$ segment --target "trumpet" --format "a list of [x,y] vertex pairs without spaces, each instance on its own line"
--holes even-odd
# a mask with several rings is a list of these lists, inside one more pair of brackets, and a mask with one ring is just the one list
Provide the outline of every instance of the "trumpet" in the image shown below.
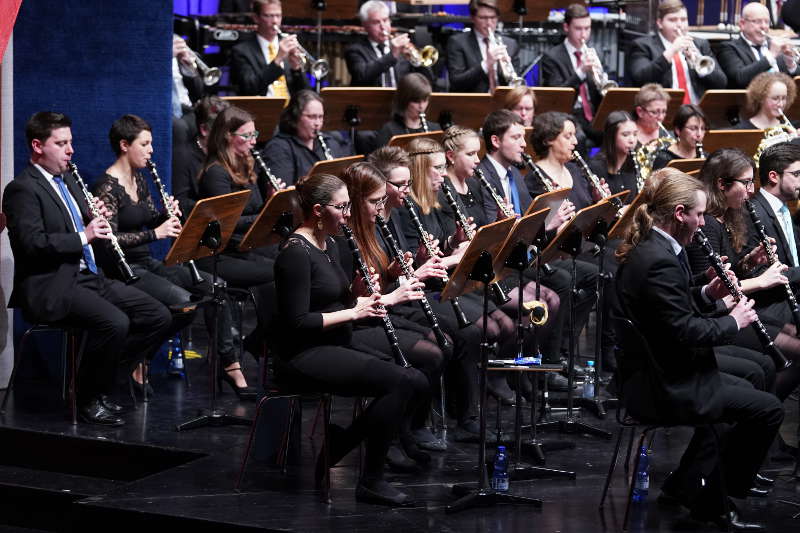
[[529,321],[535,326],[543,326],[547,321],[549,316],[547,303],[541,300],[531,300],[533,301],[524,302],[523,307],[529,314]]
[[[702,55],[696,46],[693,41],[688,48],[684,52],[688,64],[692,69],[696,71],[699,76],[705,76],[711,73],[716,68],[716,61],[712,56]],[[678,35],[683,36],[684,32],[678,27]]]
[[[403,56],[413,67],[430,67],[437,63],[439,59],[439,52],[433,45],[426,45],[420,51],[414,44],[410,43],[403,49]],[[391,33],[384,30],[384,34],[387,39],[391,39]]]
[[[508,85],[513,88],[519,87],[525,85],[525,80],[517,75],[510,58],[506,54],[502,59],[498,60],[500,70]],[[503,46],[501,41],[499,41],[493,30],[488,30],[488,36],[489,42],[494,46]]]
[[[211,86],[217,84],[221,78],[222,74],[221,69],[214,67],[209,67],[194,50],[188,49],[192,60],[192,68],[202,76],[203,81],[206,86]],[[176,38],[180,38],[183,40],[180,36],[175,35]]]
[[[325,59],[315,59],[298,41],[298,52],[299,50],[303,70],[307,70],[309,72],[318,80],[326,77],[330,71],[330,63]],[[280,38],[288,38],[290,34],[281,31],[279,26],[274,24],[274,29]]]
[[581,52],[585,62],[587,57],[592,57],[594,65],[591,71],[592,80],[603,97],[607,93],[609,89],[616,88],[620,86],[615,80],[610,80],[607,74],[603,68],[595,49],[588,47],[585,40],[582,40]]

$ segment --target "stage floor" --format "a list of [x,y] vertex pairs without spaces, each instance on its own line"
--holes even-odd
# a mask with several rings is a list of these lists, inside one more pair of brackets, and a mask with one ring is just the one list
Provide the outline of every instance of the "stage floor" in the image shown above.
[[[542,433],[544,440],[574,442],[575,448],[548,452],[545,467],[576,471],[577,479],[544,479],[510,482],[513,493],[545,500],[541,509],[518,505],[476,509],[450,515],[443,511],[453,500],[451,485],[476,480],[477,445],[450,442],[447,452],[433,454],[432,466],[415,474],[386,473],[388,479],[421,502],[414,508],[396,509],[358,503],[353,499],[359,453],[354,452],[332,471],[332,505],[324,505],[313,488],[313,466],[320,438],[308,439],[317,403],[304,402],[300,461],[286,475],[262,462],[251,461],[240,493],[233,489],[249,431],[247,427],[210,427],[177,433],[175,426],[207,406],[207,367],[202,360],[190,360],[191,388],[178,378],[166,376],[154,379],[155,397],[124,416],[127,424],[120,429],[105,429],[81,424],[73,427],[65,417],[57,388],[20,382],[0,427],[0,527],[10,526],[9,531],[141,531],[151,525],[183,527],[196,531],[381,531],[385,532],[436,531],[473,532],[508,531],[584,532],[621,529],[627,491],[620,463],[603,513],[597,507],[617,433],[613,409],[604,421],[584,412],[583,421],[615,433],[611,440],[580,434]],[[655,500],[664,477],[676,463],[688,438],[688,430],[677,429],[657,434],[651,459],[651,489],[648,504],[634,506],[630,530],[651,532],[713,530],[689,520],[687,512],[659,506]],[[777,500],[800,501],[796,481],[791,475],[793,463],[771,462],[763,469],[778,480],[770,498],[745,500],[740,506],[746,518],[767,523],[769,531],[797,531],[800,523],[791,517],[800,509]],[[240,403],[226,386],[219,400],[228,413],[248,417],[254,414],[255,402]],[[336,397],[333,420],[347,424],[352,414],[352,400]],[[797,421],[797,400],[787,402],[786,436],[794,440]],[[503,427],[511,431],[513,407],[504,408]],[[246,360],[248,377],[255,384],[257,371],[253,359]],[[489,400],[490,420],[494,419],[495,401]],[[526,404],[524,418],[530,415]]]

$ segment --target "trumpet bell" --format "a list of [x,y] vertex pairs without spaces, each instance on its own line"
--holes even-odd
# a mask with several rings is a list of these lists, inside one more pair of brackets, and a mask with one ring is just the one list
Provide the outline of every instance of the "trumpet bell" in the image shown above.
[[716,65],[715,61],[712,57],[708,56],[700,56],[695,65],[695,70],[699,76],[703,77],[708,75],[712,73]]
[[540,326],[546,323],[549,316],[547,304],[543,301],[537,300],[531,300],[533,301],[524,302],[523,307],[529,314],[529,318],[531,323],[536,326]]
[[439,60],[439,52],[433,45],[425,45],[421,50],[411,45],[410,45],[405,53],[406,58],[413,67],[431,67]]
[[619,87],[619,83],[613,80],[607,80],[599,89],[602,96],[605,96],[607,92],[611,89],[614,89]]
[[204,71],[202,71],[203,81],[206,86],[209,86],[217,84],[221,78],[222,74],[221,70],[215,67],[213,68],[208,68]]
[[328,75],[330,71],[330,67],[329,62],[325,59],[318,59],[311,64],[309,70],[314,77],[319,80],[324,78]]

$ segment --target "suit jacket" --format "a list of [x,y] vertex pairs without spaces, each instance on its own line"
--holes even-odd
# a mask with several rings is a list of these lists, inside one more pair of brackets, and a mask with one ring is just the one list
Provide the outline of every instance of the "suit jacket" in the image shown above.
[[262,96],[266,93],[270,85],[282,75],[285,75],[288,90],[291,94],[310,87],[304,72],[282,68],[273,62],[267,64],[255,34],[251,38],[243,41],[232,48],[231,55],[231,76],[238,89],[238,96]]
[[[751,202],[757,214],[765,229],[767,236],[774,238],[776,242],[778,257],[781,263],[788,265],[793,264],[789,244],[780,222],[764,196],[759,192],[751,197]],[[760,244],[751,217],[746,216],[749,231],[748,242],[744,250],[749,250]],[[792,284],[800,282],[800,267],[790,267],[786,274]],[[800,253],[800,228],[794,225],[794,236],[797,249]],[[775,289],[760,292],[775,292],[779,300],[785,294],[780,286]],[[762,265],[753,271],[752,276],[756,276],[763,272],[767,267]]]
[[621,363],[626,406],[634,416],[655,418],[676,423],[716,419],[722,413],[717,395],[721,381],[712,347],[731,342],[738,330],[735,320],[728,315],[712,318],[703,317],[703,311],[712,309],[701,301],[700,288],[692,288],[689,274],[684,270],[666,238],[652,229],[618,269],[616,287],[619,305],[617,312],[630,319],[648,342],[652,356],[652,361],[643,354],[624,354]]
[[[635,87],[653,82],[661,84],[664,88],[672,88],[672,64],[665,59],[663,55],[665,49],[658,34],[637,39],[632,43],[628,56],[626,68]],[[706,90],[715,89],[725,89],[727,84],[727,77],[717,61],[714,70],[708,75],[701,79],[694,70],[689,69],[691,82],[699,98]],[[702,55],[713,56],[709,43],[703,39],[695,39],[695,44]]]
[[[488,183],[493,187],[498,196],[502,198],[505,196],[501,182],[493,163],[489,161],[488,156],[485,156],[481,161],[478,168],[482,170]],[[523,215],[533,199],[532,198],[524,179],[516,167],[512,166],[510,168],[516,184],[520,201],[520,210]],[[498,207],[491,194],[484,191],[483,200],[483,208],[486,218],[489,223],[497,221],[497,215]]]
[[[720,44],[718,51],[718,60],[728,79],[728,89],[745,89],[757,74],[767,71],[772,67],[766,58],[756,60],[754,50],[743,38],[739,37]],[[800,73],[800,68],[789,71],[783,56],[779,55],[776,62],[780,71],[794,77]]]
[[[5,189],[3,197],[3,210],[7,217],[9,236],[14,258],[14,287],[8,307],[18,307],[35,320],[53,322],[63,319],[69,312],[83,253],[80,235],[73,228],[71,216],[56,190],[49,184],[39,170],[29,164]],[[64,181],[77,204],[85,224],[92,218],[81,190],[70,173],[64,173]]]
[[587,75],[585,80],[581,80],[573,66],[566,45],[562,43],[547,50],[543,55],[541,61],[541,81],[540,85],[548,87],[572,87],[576,92],[576,99],[581,84],[586,81],[592,108],[594,111],[599,106],[602,96],[597,88],[591,75]]
[[[478,41],[475,32],[472,31],[451,36],[447,44],[447,66],[449,74],[450,92],[489,92],[489,79],[482,66],[483,62]],[[505,45],[516,71],[519,75],[518,53],[519,47],[515,40],[503,36],[502,41]],[[497,70],[498,78],[498,85],[507,85],[507,81],[502,75],[498,66]]]
[[382,73],[389,75],[389,69],[394,69],[396,84],[406,75],[411,72],[419,72],[426,76],[432,84],[433,80],[429,67],[414,67],[404,58],[395,58],[391,53],[378,57],[377,53],[365,36],[345,48],[344,55],[348,70],[351,76],[351,87],[382,87]]

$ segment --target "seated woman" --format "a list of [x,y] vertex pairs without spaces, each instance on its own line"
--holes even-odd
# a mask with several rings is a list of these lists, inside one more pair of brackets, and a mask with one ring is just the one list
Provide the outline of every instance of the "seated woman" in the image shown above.
[[323,132],[325,116],[323,99],[312,90],[301,90],[292,96],[288,106],[282,111],[279,126],[279,132],[268,141],[262,152],[265,162],[275,176],[289,185],[293,184],[300,178],[306,175],[316,162],[323,160],[344,157],[353,155],[350,143],[337,133]]
[[589,167],[596,175],[607,183],[611,193],[615,194],[625,190],[630,191],[624,201],[629,204],[635,197],[640,187],[638,182],[641,178],[635,164],[635,148],[637,144],[637,126],[630,114],[625,111],[614,111],[609,114],[604,127],[603,142],[599,151],[589,162]]
[[659,83],[648,83],[641,88],[634,98],[634,115],[638,131],[638,140],[640,145],[645,145],[669,133],[663,128],[662,122],[666,116],[669,99],[669,95]]
[[530,127],[532,126],[535,113],[536,99],[533,87],[521,86],[513,89],[506,93],[503,103],[503,108],[511,111],[517,114],[522,119],[524,127]]
[[766,129],[778,126],[784,123],[784,113],[792,104],[796,96],[796,87],[794,81],[786,73],[764,72],[755,77],[747,87],[747,99],[742,119],[733,129]]
[[376,136],[376,146],[381,147],[387,145],[392,136],[438,130],[440,126],[425,116],[432,90],[429,80],[422,74],[412,72],[403,77],[398,84],[394,99],[392,119],[381,127]]
[[[145,178],[141,171],[151,159],[153,152],[151,126],[137,115],[125,115],[114,122],[109,133],[109,140],[117,159],[95,185],[97,196],[102,199],[111,213],[108,219],[135,275],[140,278],[132,285],[169,307],[182,305],[212,293],[211,275],[200,271],[201,280],[197,284],[186,265],[167,266],[151,256],[149,244],[158,240],[177,237],[181,230],[179,202],[170,197],[172,215],[157,210]],[[230,309],[229,305],[222,308],[217,339],[217,353],[224,372],[222,376],[241,398],[256,399],[255,390],[248,387],[237,358],[237,352],[234,347]],[[195,312],[173,312],[171,335],[192,323]],[[138,364],[131,377],[131,383],[134,390],[141,393],[147,385],[141,368]],[[213,329],[213,313],[209,306],[205,306],[206,327]],[[103,266],[107,272],[115,271],[114,266]]]
[[[355,348],[352,341],[353,323],[383,316],[380,293],[368,296],[359,289],[364,283],[355,284],[356,293],[351,292],[350,278],[341,267],[342,259],[333,237],[340,232],[341,225],[349,222],[350,200],[346,185],[335,176],[319,174],[298,182],[298,196],[305,219],[283,245],[274,267],[278,311],[276,315],[281,374],[286,378],[307,388],[310,382],[319,389],[339,395],[372,397],[370,404],[348,428],[331,431],[328,444],[330,465],[335,465],[362,441],[366,445],[363,467],[355,492],[356,500],[395,506],[411,504],[412,498],[383,479],[384,461],[393,437],[398,434],[402,421],[419,408],[428,394],[428,381],[418,369],[398,366],[388,354]],[[324,455],[317,460],[316,479],[320,483],[324,474]]]
[[673,130],[676,137],[674,142],[665,148],[660,149],[656,151],[652,169],[656,170],[665,167],[672,159],[681,159],[704,158],[705,154],[702,146],[705,135],[709,125],[707,118],[699,106],[692,104],[685,104],[680,106],[673,121]]

